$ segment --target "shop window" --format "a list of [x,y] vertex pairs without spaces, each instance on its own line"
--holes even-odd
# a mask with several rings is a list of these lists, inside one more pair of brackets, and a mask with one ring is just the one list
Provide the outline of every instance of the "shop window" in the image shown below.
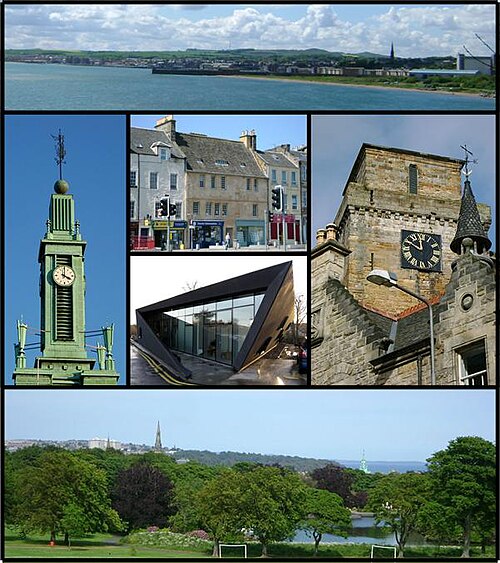
[[460,385],[473,386],[484,386],[488,384],[487,379],[487,369],[485,344],[484,340],[458,350],[459,376]]

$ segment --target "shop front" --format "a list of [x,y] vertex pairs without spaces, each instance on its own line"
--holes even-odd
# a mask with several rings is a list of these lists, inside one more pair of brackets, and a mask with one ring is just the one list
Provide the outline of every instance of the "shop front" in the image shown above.
[[173,250],[184,250],[186,243],[185,239],[187,226],[187,221],[182,220],[170,221],[169,224],[164,220],[153,221],[154,245],[158,248],[166,249],[168,234],[170,235],[170,248]]
[[[285,234],[287,243],[301,243],[300,222],[293,214],[285,214]],[[279,241],[281,245],[283,242],[283,224],[282,215],[275,213],[272,221],[270,224],[270,241]]]
[[265,245],[265,224],[264,220],[236,220],[236,241],[240,247],[247,247],[251,245]]
[[198,221],[192,221],[191,248],[195,249],[198,248],[208,248],[211,246],[222,245],[224,240],[224,221],[218,221],[200,220]]

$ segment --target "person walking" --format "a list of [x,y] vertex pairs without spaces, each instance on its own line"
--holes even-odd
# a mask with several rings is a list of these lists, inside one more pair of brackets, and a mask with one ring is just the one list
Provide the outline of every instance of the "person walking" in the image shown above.
[[228,249],[231,243],[231,238],[229,232],[227,232],[225,238],[225,250],[229,250]]

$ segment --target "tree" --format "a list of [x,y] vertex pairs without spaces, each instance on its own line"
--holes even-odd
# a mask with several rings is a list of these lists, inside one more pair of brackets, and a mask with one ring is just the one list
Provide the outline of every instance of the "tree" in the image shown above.
[[[15,512],[15,524],[27,532],[34,531],[50,534],[51,541],[55,541],[57,534],[69,535],[69,521],[71,518],[71,529],[78,528],[79,533],[92,533],[98,531],[119,530],[122,525],[118,516],[111,506],[107,490],[107,482],[105,473],[93,465],[78,458],[68,451],[47,451],[38,457],[34,463],[19,471],[17,481],[19,502]],[[75,524],[77,511],[79,523]]]
[[196,499],[197,514],[201,525],[210,535],[214,543],[213,548],[213,557],[219,557],[219,544],[223,541],[234,539],[241,534],[242,525],[241,520],[242,516],[240,511],[242,494],[244,487],[244,474],[228,469],[224,469],[219,476],[209,481],[199,492]]
[[420,511],[427,501],[429,485],[427,475],[416,473],[396,473],[387,475],[378,481],[374,487],[368,493],[369,497],[367,507],[374,512],[377,524],[383,521],[395,535],[398,551],[398,557],[404,557],[404,549],[410,533],[416,530]]
[[351,526],[350,511],[344,507],[343,501],[337,494],[322,490],[311,488],[307,489],[306,504],[307,516],[304,522],[303,527],[306,532],[314,538],[314,556],[317,556],[320,542],[324,533],[341,535],[347,538],[347,531]]
[[242,473],[243,481],[243,487],[241,501],[241,514],[243,519],[242,523],[244,528],[252,530],[253,534],[260,542],[262,546],[262,557],[268,556],[269,543],[277,541],[281,541],[293,536],[299,523],[305,519],[305,512],[306,487],[297,473],[288,470],[275,467],[258,467],[251,471]]
[[165,527],[169,517],[173,512],[173,487],[172,483],[161,470],[142,461],[119,473],[112,493],[113,505],[122,519],[128,522],[128,531],[149,526]]
[[462,557],[470,557],[471,534],[474,527],[482,522],[489,522],[496,513],[496,448],[492,443],[479,437],[459,437],[450,442],[445,450],[438,451],[427,460],[435,499],[443,505],[451,509],[455,521],[460,527],[462,531]]
[[356,503],[352,491],[354,477],[352,473],[337,465],[331,464],[326,465],[311,472],[311,476],[316,483],[317,488],[326,490],[330,492],[335,493],[341,497],[347,507],[352,508]]

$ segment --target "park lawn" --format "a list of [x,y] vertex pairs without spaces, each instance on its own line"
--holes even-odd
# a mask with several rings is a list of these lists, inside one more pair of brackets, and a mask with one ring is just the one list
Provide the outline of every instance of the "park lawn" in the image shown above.
[[82,558],[128,558],[132,557],[145,558],[200,558],[209,557],[211,553],[203,553],[198,551],[176,550],[165,548],[125,544],[118,543],[117,537],[110,534],[97,534],[81,539],[73,539],[71,549],[61,543],[51,547],[47,537],[37,536],[21,539],[15,534],[6,530],[5,539],[5,557],[27,558],[61,558],[65,559]]

